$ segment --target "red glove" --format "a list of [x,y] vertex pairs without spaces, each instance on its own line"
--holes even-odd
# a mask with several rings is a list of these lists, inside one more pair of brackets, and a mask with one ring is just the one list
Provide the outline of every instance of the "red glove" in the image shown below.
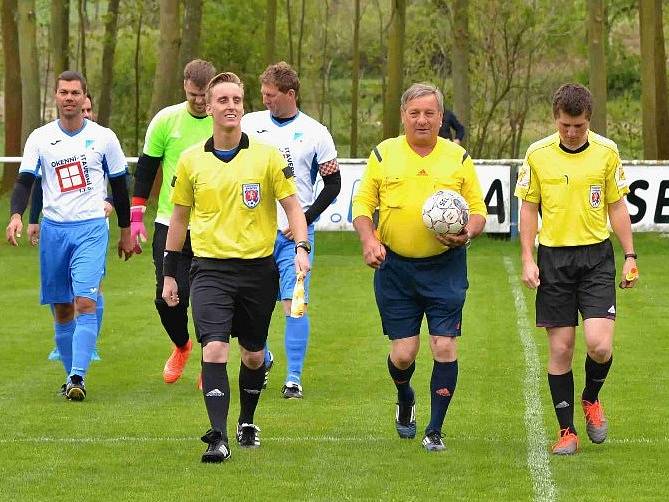
[[143,205],[135,205],[131,206],[130,215],[131,238],[135,244],[133,252],[140,255],[142,252],[141,243],[146,242],[148,237],[143,220],[144,213],[147,207]]

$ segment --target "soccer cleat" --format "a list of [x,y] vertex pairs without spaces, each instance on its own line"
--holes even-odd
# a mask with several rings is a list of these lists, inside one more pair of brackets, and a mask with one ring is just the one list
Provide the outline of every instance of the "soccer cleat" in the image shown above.
[[211,429],[201,437],[202,441],[208,444],[207,448],[201,459],[202,463],[219,463],[229,459],[231,455],[227,440],[220,431]]
[[408,403],[398,402],[396,406],[396,414],[395,421],[396,429],[400,438],[405,439],[412,439],[416,437],[415,401]]
[[441,434],[439,431],[433,431],[426,433],[422,441],[423,446],[426,450],[431,452],[436,451],[444,451],[446,448],[443,442]]
[[202,391],[203,389],[203,385],[202,372],[200,372],[198,376],[197,384],[196,385],[198,390]]
[[282,391],[283,398],[288,399],[302,399],[303,395],[302,386],[296,383],[292,382],[288,382],[282,387]]
[[592,442],[596,444],[602,443],[606,440],[608,431],[608,422],[604,415],[603,409],[600,402],[598,400],[593,403],[583,400],[582,403],[583,410],[585,414],[587,435]]
[[67,383],[63,383],[65,384],[62,384],[58,392],[57,391],[57,395],[62,397],[66,397],[66,391]]
[[170,384],[176,382],[181,376],[192,350],[192,341],[189,339],[185,346],[181,348],[175,346],[170,357],[169,357],[164,366],[163,375],[164,382]]
[[560,430],[560,436],[558,440],[552,447],[552,453],[556,455],[571,455],[576,453],[579,447],[579,443],[578,436],[572,432],[569,428]]
[[264,389],[267,387],[269,379],[269,375],[270,371],[272,368],[274,363],[274,359],[273,355],[271,351],[268,351],[269,358],[269,362],[267,363],[266,364],[264,380],[262,389],[263,388]]
[[245,448],[258,448],[260,445],[260,428],[253,424],[243,423],[237,425],[237,431],[236,436],[240,447]]
[[69,380],[66,386],[65,391],[65,395],[68,400],[75,401],[83,401],[86,396],[86,391],[84,383],[83,378],[77,375],[72,375]]

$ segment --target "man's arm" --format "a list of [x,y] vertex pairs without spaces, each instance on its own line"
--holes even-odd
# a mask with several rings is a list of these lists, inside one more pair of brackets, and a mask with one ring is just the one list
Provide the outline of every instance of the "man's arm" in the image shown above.
[[[280,200],[278,200],[286,213],[288,219],[290,231],[293,236],[296,243],[308,240],[307,226],[305,217],[296,195],[291,195]],[[310,264],[307,251],[301,247],[297,247],[295,263],[297,273],[301,272],[306,274],[310,269]]]
[[341,189],[341,176],[338,165],[337,160],[335,159],[319,165],[319,171],[323,180],[323,188],[309,209],[305,213],[307,225],[313,223],[329,206],[339,194]]
[[22,216],[27,206],[32,186],[36,177],[33,173],[27,172],[21,172],[19,174],[12,193],[10,207],[10,220],[6,230],[6,237],[8,242],[14,246],[18,246],[17,238],[20,238],[23,226],[22,221]]
[[135,253],[142,253],[141,244],[149,238],[143,221],[143,217],[146,209],[146,204],[151,192],[162,158],[150,156],[146,154],[142,154],[139,158],[135,174],[135,184],[130,211],[131,231],[131,237],[135,244]]
[[126,181],[126,175],[122,174],[109,179],[109,181],[117,214],[117,219],[120,230],[120,236],[118,244],[118,257],[124,257],[126,261],[131,257],[134,252],[134,243],[131,238],[130,225],[130,209],[128,189]]
[[191,207],[175,204],[171,217],[167,236],[163,261],[163,269],[164,283],[162,297],[169,307],[173,307],[179,303],[178,288],[176,280],[177,266],[181,252],[183,248],[186,237]]
[[360,215],[353,220],[353,225],[359,236],[361,242],[364,260],[367,265],[375,269],[379,267],[386,257],[386,248],[379,240],[375,231],[373,221],[367,216]]
[[534,246],[538,225],[538,212],[539,204],[523,200],[521,205],[520,216],[520,235],[522,271],[522,281],[529,289],[536,289],[539,285],[539,271],[534,259]]
[[465,136],[465,129],[463,125],[459,121],[453,112],[449,111],[449,125],[455,132],[455,136],[453,141],[458,144],[462,142]]
[[635,258],[631,257],[627,258],[627,256],[635,254],[633,240],[633,235],[631,227],[631,222],[627,207],[623,198],[607,206],[610,224],[622,247],[626,257],[623,262],[622,273],[622,287],[627,288],[635,287],[637,276],[631,280],[627,280],[627,274],[637,267]]

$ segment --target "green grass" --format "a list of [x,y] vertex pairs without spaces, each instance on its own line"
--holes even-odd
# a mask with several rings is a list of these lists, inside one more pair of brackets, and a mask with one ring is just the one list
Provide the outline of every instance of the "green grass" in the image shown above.
[[[171,387],[162,383],[161,370],[170,349],[152,304],[153,268],[148,251],[124,264],[110,252],[105,282],[106,316],[99,346],[103,361],[93,364],[87,380],[89,395],[83,403],[68,402],[54,395],[63,379],[61,366],[45,359],[53,344],[49,308],[39,307],[37,250],[24,245],[16,249],[0,244],[0,273],[5,285],[0,293],[2,360],[0,367],[0,500],[447,500],[529,500],[535,498],[528,460],[524,389],[525,359],[518,331],[512,284],[503,261],[508,256],[518,271],[518,244],[479,237],[469,251],[470,286],[459,348],[460,373],[457,391],[444,427],[448,453],[426,454],[418,441],[399,441],[393,428],[394,388],[386,372],[387,341],[382,337],[372,289],[372,271],[364,266],[354,234],[321,232],[318,236],[311,306],[312,336],[304,378],[305,399],[287,402],[279,395],[285,368],[282,345],[282,319],[276,314],[269,339],[278,360],[255,417],[262,430],[262,448],[244,452],[233,443],[231,461],[223,465],[202,465],[199,458],[205,446],[197,438],[209,427],[200,392],[196,391],[198,348],[182,379]],[[583,433],[582,453],[572,458],[548,458],[558,500],[653,500],[667,492],[669,400],[666,300],[669,294],[664,268],[669,240],[657,234],[635,235],[642,279],[637,290],[620,293],[614,366],[601,395],[610,421],[610,441],[600,446],[590,444]],[[429,416],[428,385],[431,362],[425,337],[414,378],[419,430],[425,426]],[[557,429],[544,376],[546,343],[542,331],[531,329],[541,359],[539,387],[547,449]],[[232,420],[238,413],[237,381],[238,353],[235,345],[231,358]],[[579,389],[583,378],[583,344],[580,336],[574,369]],[[531,322],[534,294],[522,288]],[[580,410],[576,422],[584,434]]]

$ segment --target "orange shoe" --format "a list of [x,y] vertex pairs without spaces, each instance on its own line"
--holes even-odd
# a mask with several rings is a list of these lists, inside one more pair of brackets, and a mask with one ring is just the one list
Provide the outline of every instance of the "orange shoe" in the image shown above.
[[556,455],[569,455],[574,454],[578,451],[579,443],[578,436],[572,432],[568,428],[560,430],[560,438],[552,447],[552,453]]
[[203,387],[202,372],[200,372],[198,377],[197,384],[197,389],[201,391],[202,391]]
[[593,403],[583,400],[582,405],[586,420],[586,428],[588,436],[592,442],[598,444],[602,443],[606,440],[608,432],[608,422],[604,415],[603,409],[598,399]]
[[182,349],[175,346],[170,357],[169,357],[164,366],[163,375],[164,382],[170,384],[176,382],[181,376],[192,350],[192,341],[189,339],[187,343]]

